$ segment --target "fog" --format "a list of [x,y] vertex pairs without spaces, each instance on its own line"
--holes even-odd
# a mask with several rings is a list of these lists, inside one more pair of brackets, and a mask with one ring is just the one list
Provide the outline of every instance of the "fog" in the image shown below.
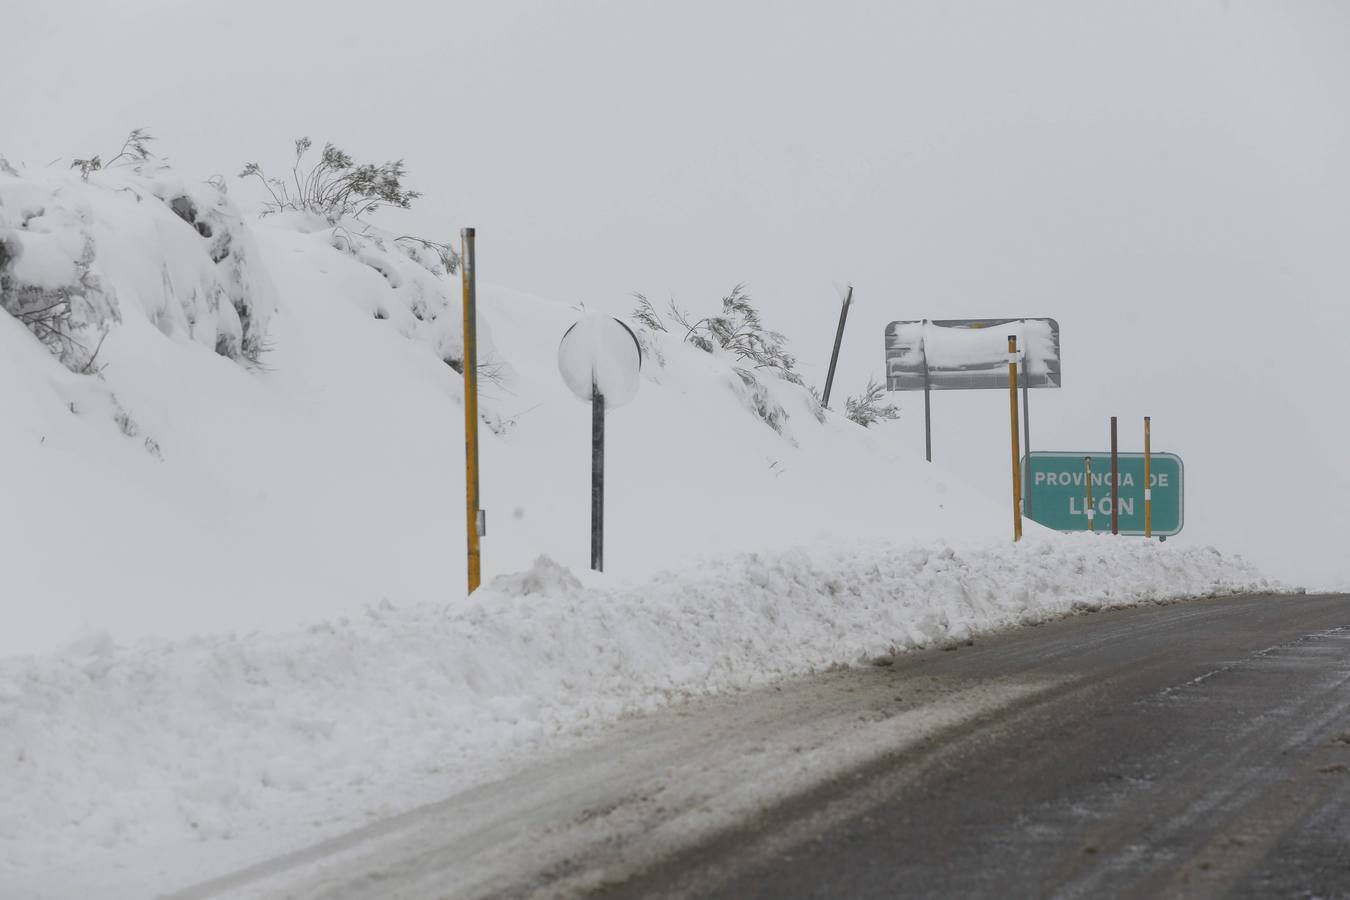
[[[1312,586],[1350,583],[1342,519],[1350,504],[1346,466],[1350,261],[1350,7],[1340,3],[830,3],[495,3],[131,0],[7,2],[0,45],[10,75],[0,122],[0,155],[31,165],[66,165],[73,156],[113,155],[131,127],[149,127],[160,153],[192,175],[226,175],[237,197],[257,189],[235,178],[245,161],[285,169],[295,137],[334,142],[363,160],[403,157],[421,197],[412,210],[381,214],[390,227],[447,240],[466,224],[478,227],[479,278],[560,300],[624,312],[634,290],[703,310],[743,280],[771,326],[790,337],[808,381],[823,386],[843,282],[857,290],[835,388],[838,397],[883,374],[882,331],[891,319],[1053,316],[1062,326],[1063,387],[1031,395],[1033,449],[1098,451],[1108,446],[1108,416],[1122,417],[1122,450],[1142,447],[1142,415],[1152,415],[1154,448],[1179,453],[1187,463],[1186,540],[1242,551],[1272,574]],[[992,390],[934,395],[934,462],[1000,499],[1010,493],[1006,395]],[[887,434],[923,453],[922,395],[905,393]]]

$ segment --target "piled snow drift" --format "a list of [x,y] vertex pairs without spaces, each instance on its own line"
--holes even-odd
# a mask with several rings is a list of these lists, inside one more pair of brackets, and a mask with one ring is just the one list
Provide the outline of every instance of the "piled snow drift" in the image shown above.
[[[378,608],[291,634],[201,639],[123,649],[93,634],[57,656],[0,663],[0,791],[8,800],[0,816],[0,857],[9,860],[14,885],[68,883],[73,865],[112,870],[121,855],[144,846],[178,846],[194,866],[155,883],[126,882],[127,896],[202,877],[231,855],[276,853],[417,802],[402,786],[418,784],[423,802],[500,771],[517,755],[559,734],[692,695],[736,689],[997,629],[1105,606],[1265,588],[1269,584],[1243,562],[1209,550],[1081,536],[1071,540],[1033,540],[1019,546],[818,548],[711,560],[689,573],[664,573],[633,589],[588,588],[559,565],[543,558],[524,576],[504,576],[457,607]],[[220,839],[232,839],[206,863],[197,858]],[[121,876],[111,870],[96,877],[106,892]]]

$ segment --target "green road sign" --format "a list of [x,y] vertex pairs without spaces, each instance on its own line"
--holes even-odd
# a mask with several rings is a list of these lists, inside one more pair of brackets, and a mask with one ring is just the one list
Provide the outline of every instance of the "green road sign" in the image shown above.
[[[1086,473],[1085,458],[1091,457],[1093,522],[1095,531],[1111,533],[1111,453],[1034,452],[1022,460],[1024,490],[1029,492],[1034,520],[1047,527],[1066,532],[1088,530]],[[1182,459],[1173,453],[1152,453],[1150,467],[1153,536],[1171,536],[1181,531],[1184,519]],[[1143,535],[1145,530],[1144,457],[1142,453],[1118,453],[1119,534]]]

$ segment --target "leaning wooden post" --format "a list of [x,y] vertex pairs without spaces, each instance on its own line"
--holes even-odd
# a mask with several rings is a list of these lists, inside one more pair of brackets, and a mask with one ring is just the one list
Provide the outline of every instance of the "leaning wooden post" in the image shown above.
[[854,288],[850,284],[847,289],[847,293],[842,304],[838,326],[828,370],[826,382],[822,398],[822,406],[828,408],[838,358],[840,351],[847,317]]

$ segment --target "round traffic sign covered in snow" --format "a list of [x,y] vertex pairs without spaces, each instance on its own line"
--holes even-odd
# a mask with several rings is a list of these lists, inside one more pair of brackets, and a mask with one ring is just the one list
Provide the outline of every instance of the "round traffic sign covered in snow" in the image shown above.
[[626,324],[610,316],[592,312],[571,326],[561,339],[558,355],[560,372],[566,384],[579,399],[590,402],[597,393],[603,397],[605,409],[611,409],[629,402],[638,391],[641,362],[641,350],[636,336]]

